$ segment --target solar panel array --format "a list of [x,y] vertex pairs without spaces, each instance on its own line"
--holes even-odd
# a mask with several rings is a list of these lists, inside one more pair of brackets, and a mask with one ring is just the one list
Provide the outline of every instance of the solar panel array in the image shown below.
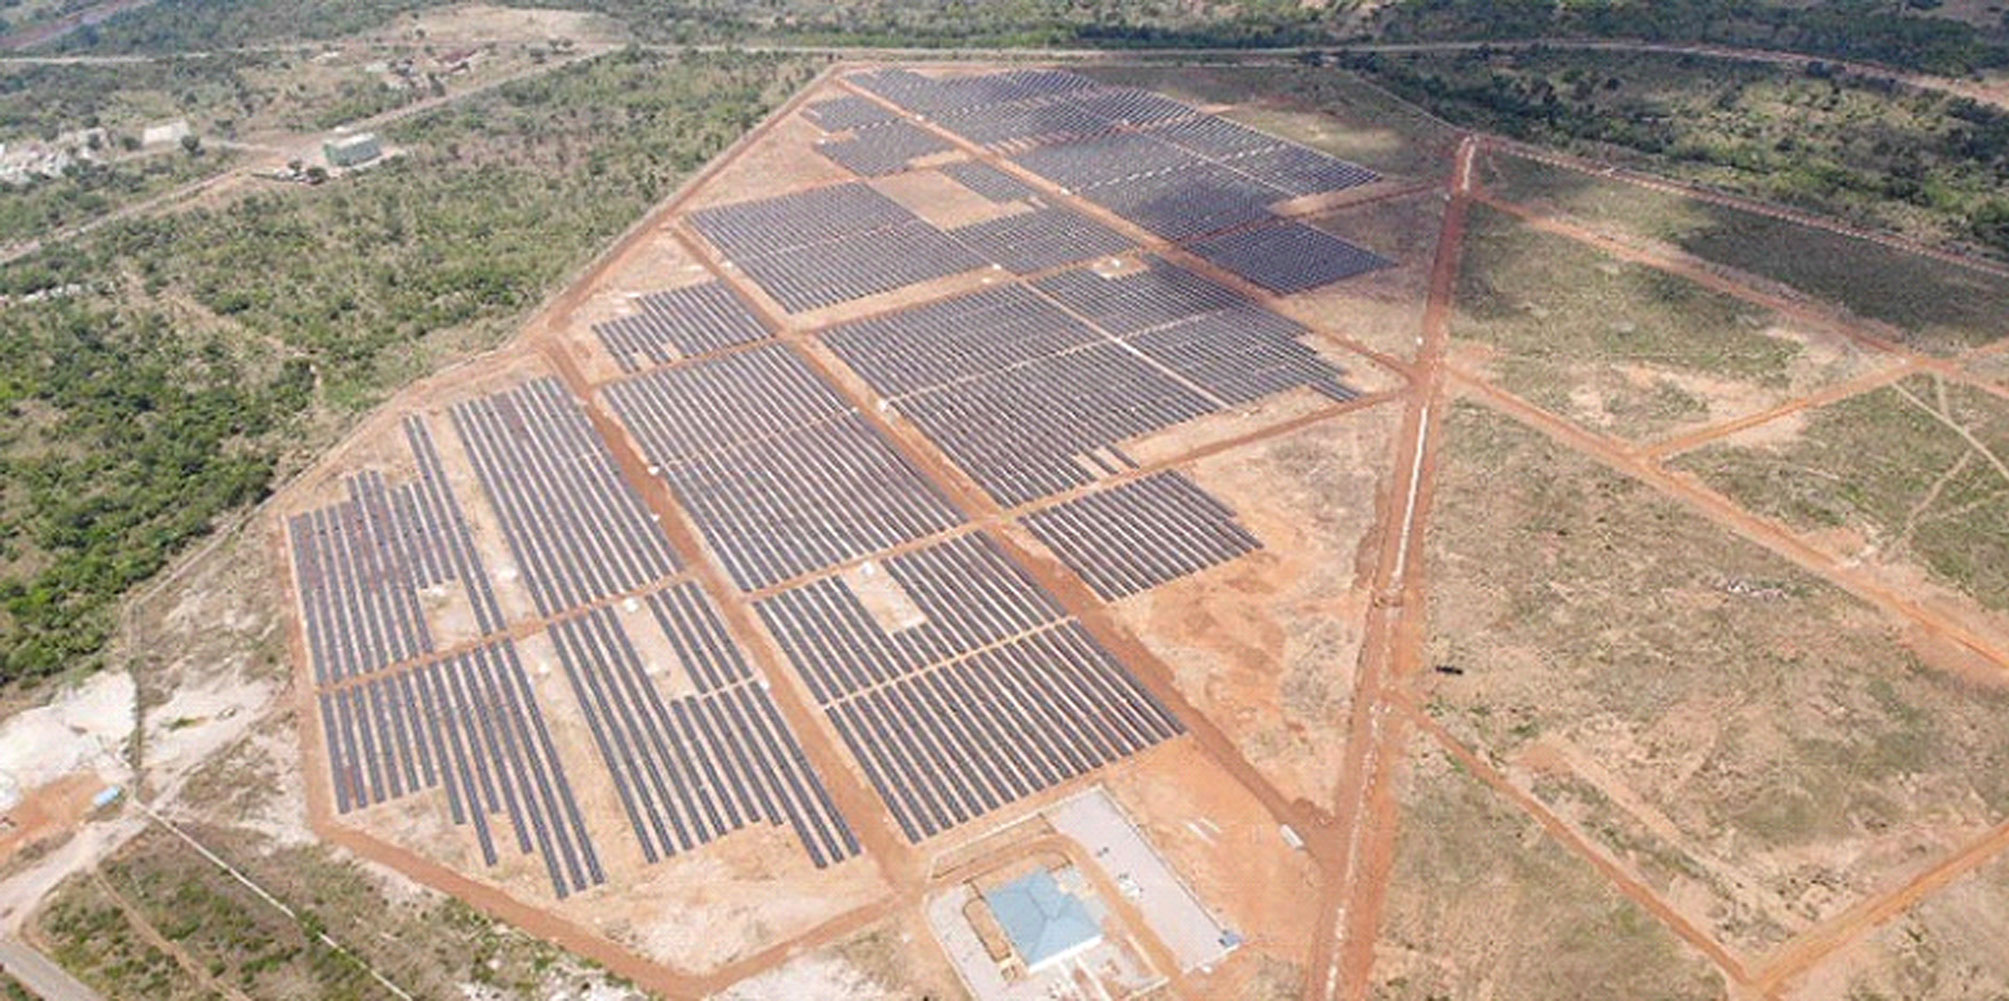
[[784,346],[776,345],[648,374],[608,388],[607,401],[669,484],[740,588],[754,590],[954,526],[961,517],[910,463]]
[[1179,147],[1202,157],[1219,161],[1231,160],[1242,155],[1277,148],[1286,144],[1283,140],[1232,121],[1212,115],[1198,115],[1190,117],[1157,123],[1149,130],[1152,137]]
[[[594,329],[628,377],[604,389],[607,403],[761,617],[908,838],[918,841],[1182,732],[1176,717],[982,532],[934,539],[963,523],[949,499],[791,346],[777,342],[726,283],[706,282],[642,296],[637,312]],[[761,823],[787,826],[818,867],[857,855],[860,845],[710,601],[678,571],[668,541],[578,403],[547,378],[451,407],[451,420],[536,608],[645,858],[654,862]],[[494,866],[503,815],[521,853],[539,853],[560,897],[606,881],[550,735],[424,421],[405,425],[420,473],[397,485],[370,471],[349,480],[346,499],[288,520],[337,805],[345,812],[436,789]],[[1343,373],[1303,342],[1306,329],[1197,274],[1147,256],[1143,270],[1111,277],[1073,269],[829,328],[822,340],[1002,505],[1018,506],[1134,467],[1121,442],[1297,387],[1351,399]],[[1196,241],[1195,252],[1276,292],[1295,291],[1387,263],[1328,234],[1286,222],[1244,229],[1279,199],[1366,182],[1372,173],[1143,91],[1101,87],[1076,74],[1038,69],[942,80],[895,69],[851,77],[860,86],[963,137],[1015,153],[1019,164],[1160,235]],[[992,202],[1031,201],[1029,210],[943,232],[861,182],[697,210],[688,221],[737,268],[791,313],[819,308],[994,264],[1026,276],[1129,250],[1130,240],[1077,212],[1038,204],[1032,188],[1000,169],[970,161],[942,171]],[[1137,593],[1260,547],[1229,509],[1177,474],[1158,474],[1069,500],[1020,519],[1106,601]],[[885,174],[950,145],[869,100],[848,97],[811,104],[804,115],[837,138],[819,148],[862,174]],[[473,648],[437,653],[420,594],[452,581],[464,585],[481,639]],[[667,689],[606,598],[640,594],[689,685]],[[906,551],[829,576],[825,572],[898,547]]]
[[889,175],[905,170],[911,161],[927,156],[949,151],[955,148],[934,133],[904,121],[895,120],[859,129],[848,138],[820,141],[813,148],[821,155],[859,175],[873,177]]
[[1372,171],[1308,148],[1294,145],[1283,145],[1276,148],[1238,156],[1227,162],[1234,170],[1262,183],[1296,197],[1343,190],[1375,181],[1379,177]]
[[842,132],[879,125],[896,120],[898,116],[876,101],[855,95],[847,95],[812,103],[803,109],[803,115],[819,128],[827,132]]
[[949,233],[975,252],[1017,274],[1029,274],[1123,252],[1132,246],[1128,238],[1067,208],[1046,207],[955,228]]
[[759,601],[758,612],[801,672],[820,705],[1065,618],[1063,610],[985,536],[976,533],[884,560],[867,573],[880,573],[913,604],[918,623],[891,633],[880,626],[844,577],[824,577]]
[[1001,505],[1016,505],[1091,482],[1101,474],[1115,473],[1135,466],[1115,448],[1119,442],[1164,429],[1220,409],[1214,402],[1136,353],[1116,344],[1099,343],[1068,353],[1045,357],[961,384],[926,391],[901,400],[898,406]]
[[408,417],[403,427],[420,469],[416,481],[388,486],[381,473],[367,471],[346,481],[348,500],[293,516],[287,521],[310,658],[318,684],[329,684],[377,671],[432,652],[434,642],[418,602],[419,591],[451,581],[462,581],[481,634],[499,631],[504,621],[487,577],[476,558],[469,530],[423,420]]
[[1217,235],[1188,244],[1188,249],[1215,264],[1276,293],[1289,295],[1392,265],[1390,261],[1319,229],[1294,222],[1283,222]]
[[994,203],[1005,203],[1031,198],[1035,193],[1034,189],[1023,181],[991,165],[977,161],[970,160],[947,164],[937,169],[964,187]]
[[970,535],[884,561],[883,572],[920,614],[917,623],[890,630],[875,620],[859,594],[844,579],[828,578],[764,599],[758,608],[907,837],[915,842],[1169,738],[1184,729],[1176,718],[983,535]]
[[931,78],[903,70],[889,70],[854,75],[848,79],[968,141],[993,150],[1011,150],[1096,136],[1118,129],[1198,116],[1196,109],[1169,98],[1136,88],[1104,87],[1081,75],[1063,71],[1016,71],[980,76]]
[[860,181],[771,198],[712,207],[691,213],[692,224],[788,312],[803,312],[890,291],[907,285],[985,267],[987,262],[950,237]]
[[944,112],[933,117],[931,122],[969,142],[993,151],[1013,150],[1098,135],[1109,130],[1113,123],[1078,105],[1065,101],[1036,100],[1010,104],[982,105]]
[[1181,168],[1138,177],[1123,183],[1099,185],[1079,193],[1085,198],[1166,239],[1183,240],[1203,234],[1272,218],[1268,206],[1279,199],[1277,190],[1221,164],[1195,162]]
[[737,263],[788,312],[804,312],[888,292],[905,286],[983,268],[988,263],[952,237],[917,219],[895,226],[863,232],[770,255],[740,259]]
[[649,294],[638,298],[639,312],[593,325],[593,331],[624,372],[634,373],[644,368],[767,338],[768,334],[758,317],[722,282],[713,280]]
[[822,334],[825,343],[924,432],[999,503],[1016,506],[1133,466],[1117,444],[1208,413],[1304,385],[1340,400],[1357,394],[1343,382],[1343,373],[1299,340],[1310,331],[1263,309],[1234,291],[1151,256],[1144,270],[1109,279],[1087,270],[1064,271],[1024,286],[1006,285],[832,328]]
[[666,537],[634,488],[622,478],[610,451],[573,398],[552,378],[539,378],[502,392],[456,404],[449,411],[484,491],[499,515],[505,539],[539,613],[547,616],[603,598],[631,591],[676,572],[676,561]]
[[847,182],[764,199],[737,202],[696,210],[689,215],[691,223],[732,260],[770,254],[908,222],[917,218],[904,207],[863,182]]
[[1111,278],[1089,270],[1074,270],[1036,280],[1034,286],[1067,308],[1120,338],[1197,314],[1247,305],[1249,300],[1232,290],[1155,256],[1146,256],[1143,269]]
[[[686,580],[645,593],[646,606],[695,693],[668,698],[611,609],[590,604],[675,573],[668,546],[575,402],[544,378],[451,407],[451,418],[541,614],[565,616],[547,628],[569,684],[649,862],[694,848],[756,823],[787,824],[819,868],[855,856],[860,844],[713,606],[697,585]],[[366,471],[348,480],[348,499],[289,520],[317,685],[316,695],[336,808],[344,814],[425,792],[443,796],[454,825],[470,827],[482,861],[495,867],[512,838],[521,854],[539,854],[560,899],[607,880],[536,692],[504,621],[425,420],[414,415],[403,426],[419,475],[409,483],[389,484],[380,472]],[[464,583],[485,641],[436,651],[417,592],[453,579]],[[778,348],[719,356],[715,366],[744,373]],[[743,434],[761,433],[755,416],[734,426]],[[657,370],[665,380],[690,379],[683,369]]]
[[1105,601],[1124,598],[1236,558],[1261,547],[1260,541],[1237,522],[1232,510],[1177,473],[1164,472],[1074,499],[1026,516],[1022,522]]
[[1008,367],[1100,341],[1100,334],[1024,284],[1005,284],[897,312],[833,327],[823,333],[823,341],[885,397],[894,398],[979,377]]
[[1303,386],[1341,403],[1358,397],[1359,392],[1343,381],[1343,372],[1300,339],[1309,331],[1293,321],[1254,307],[1240,307],[1192,317],[1134,335],[1127,343],[1155,361],[1228,404],[1240,405]]
[[1168,239],[1185,239],[1266,218],[1270,204],[1305,195],[1341,190],[1376,180],[1373,171],[1207,114],[1171,98],[1135,88],[1103,87],[1080,75],[1053,71],[1029,78],[1027,71],[981,76],[929,78],[908,71],[894,70],[855,75],[849,79],[964,139],[995,151],[1011,153],[1018,164]]
[[319,703],[339,811],[345,812],[443,786],[455,826],[472,824],[484,863],[492,867],[501,860],[490,818],[506,813],[519,853],[540,855],[558,898],[605,882],[606,878],[540,708],[512,644],[506,639],[405,671],[319,694]]
[[[601,608],[551,626],[550,633],[567,677],[646,860],[651,863],[693,849],[758,823],[787,824],[818,869],[858,854],[859,843],[767,694],[743,669],[721,678],[690,674],[701,690],[695,695],[666,699],[613,609]],[[715,615],[693,586],[652,598],[650,606],[680,647],[704,645],[714,657],[736,662]],[[665,610],[684,612],[691,617],[670,623]]]
[[1095,87],[1094,82],[1078,74],[1059,70],[1018,69],[977,76],[935,78],[896,68],[851,74],[847,80],[910,111],[932,115],[964,108],[1061,95]]

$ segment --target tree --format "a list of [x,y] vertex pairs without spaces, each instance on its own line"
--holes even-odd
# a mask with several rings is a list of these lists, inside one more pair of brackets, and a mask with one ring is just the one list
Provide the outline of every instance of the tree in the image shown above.
[[193,133],[182,135],[180,142],[182,149],[190,156],[200,155],[202,148],[201,138]]

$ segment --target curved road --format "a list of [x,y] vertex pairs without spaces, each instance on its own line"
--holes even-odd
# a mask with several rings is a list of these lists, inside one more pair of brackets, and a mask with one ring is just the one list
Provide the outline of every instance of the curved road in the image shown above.
[[[666,51],[749,52],[835,55],[849,58],[901,60],[966,59],[1090,61],[1108,59],[1229,59],[1237,61],[1290,60],[1313,56],[1383,53],[1392,54],[1546,49],[1644,54],[1688,55],[1736,61],[1803,67],[1818,63],[1859,75],[1889,78],[1917,87],[1949,93],[2000,106],[2009,106],[2009,82],[1995,84],[1915,72],[1879,64],[1790,51],[1704,43],[1664,42],[1636,39],[1557,36],[1514,39],[1344,43],[1292,47],[1098,48],[882,47],[774,43],[642,44],[641,48]],[[198,58],[230,53],[289,51],[318,43],[278,43],[166,54],[64,55],[21,55],[8,39],[0,39],[0,62],[117,65],[160,58]]]

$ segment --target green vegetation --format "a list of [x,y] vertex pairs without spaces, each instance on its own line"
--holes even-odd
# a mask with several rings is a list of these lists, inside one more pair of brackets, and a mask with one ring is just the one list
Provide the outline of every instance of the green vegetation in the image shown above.
[[256,997],[308,996],[331,1000],[390,998],[359,964],[325,946],[304,927],[260,900],[239,883],[162,832],[154,832],[146,841],[103,866],[103,877],[160,935],[203,965],[209,977]]
[[[1231,47],[1305,44],[1331,39],[1333,27],[1318,9],[1293,0],[1249,0],[1226,8],[1167,0],[789,0],[752,4],[728,0],[581,0],[566,7],[610,15],[643,42],[687,43],[771,40],[838,45],[1030,47],[1034,46],[1181,47]],[[435,0],[306,0],[188,0],[146,7],[73,34],[62,45],[76,51],[191,51],[295,39],[328,39],[390,24],[398,15],[442,4]],[[532,0],[510,0],[520,6],[549,6]]]
[[1935,92],[1918,92],[1881,80],[1689,56],[1550,51],[1362,56],[1346,61],[1354,68],[1453,121],[1544,145],[1624,159],[1659,171],[1932,241],[1969,241],[2009,256],[2009,197],[2002,186],[2009,175],[2009,112]]
[[[194,834],[295,910],[298,919],[289,918],[173,835],[156,827],[142,834],[95,872],[74,877],[59,887],[38,921],[59,962],[113,998],[212,999],[200,978],[252,998],[313,998],[319,1001],[380,1001],[391,996],[369,972],[377,971],[418,998],[454,998],[476,984],[497,1001],[543,1001],[561,984],[572,991],[623,989],[619,980],[569,958],[556,948],[497,924],[457,900],[427,894],[389,899],[373,878],[324,847],[281,847],[240,831],[203,827]],[[318,938],[324,932],[355,951],[355,958],[330,948]]]
[[1379,14],[1383,36],[1392,40],[1586,38],[1642,39],[1663,42],[1694,42],[1789,51],[1953,75],[2009,64],[2009,44],[2000,21],[1978,26],[1933,14],[1938,0],[1818,0],[1809,4],[1768,0],[1409,0],[1389,6]]
[[0,682],[92,665],[110,633],[116,600],[230,512],[261,497],[277,475],[323,448],[349,419],[393,388],[444,362],[498,341],[567,274],[814,73],[811,63],[779,57],[722,55],[677,57],[631,50],[502,87],[402,125],[390,134],[410,155],[323,188],[269,189],[220,206],[114,223],[75,243],[0,268],[0,293],[73,292],[4,308],[8,335],[0,344]]
[[198,52],[263,43],[330,39],[382,26],[399,14],[441,5],[435,0],[182,0],[169,3],[152,3],[72,33],[59,43],[60,49],[118,52]]
[[178,149],[99,164],[80,162],[71,166],[61,177],[35,181],[18,188],[0,186],[0,246],[41,237],[221,172],[230,165],[232,155],[204,150],[192,155]]
[[[1403,969],[1379,983],[1372,995],[1381,1001],[1414,1001],[1482,995],[1509,1001],[1542,1001],[1557,998],[1707,999],[1721,996],[1721,979],[1676,936],[1541,831],[1515,806],[1491,791],[1438,750],[1420,748],[1405,806],[1381,938],[1391,951],[1464,959],[1405,965],[1377,964],[1377,970]],[[1516,929],[1503,941],[1499,928]]]
[[[490,919],[456,899],[429,894],[388,896],[377,878],[324,846],[280,847],[243,832],[209,828],[195,832],[202,841],[300,913],[303,931],[324,931],[352,951],[363,962],[418,998],[464,997],[467,985],[479,985],[500,1001],[541,1001],[554,995],[559,976],[567,987],[585,995],[588,984],[617,989],[625,985],[615,977],[572,958],[557,948]],[[207,867],[185,845],[155,836],[124,856],[121,863],[159,887],[179,888],[198,878],[217,899],[246,913],[232,922],[269,923],[272,918],[256,913],[262,905],[213,870],[191,874],[187,870]],[[321,983],[350,983],[336,966],[312,975],[303,952],[260,974],[264,984],[312,978]],[[240,945],[230,937],[196,930],[189,942],[207,962]],[[340,999],[344,994],[311,990],[252,995]],[[370,982],[350,996],[375,997],[379,993]]]
[[14,978],[0,971],[0,1001],[38,1001],[30,992]]
[[1487,187],[1504,199],[1548,206],[1594,223],[1679,247],[1700,258],[1792,287],[1811,297],[1840,305],[1863,318],[1891,325],[1902,339],[1923,350],[1950,353],[1995,341],[2009,331],[2009,281],[1989,273],[1798,223],[1506,156],[1496,158]]
[[1863,536],[1883,561],[1921,564],[1934,579],[1972,597],[1991,610],[2009,610],[2009,534],[2001,530],[2009,514],[2009,403],[1980,390],[1926,376],[1917,377],[1813,411],[1798,435],[1774,445],[1748,447],[1726,442],[1682,457],[1678,462],[1749,507],[1806,529],[1847,528]]
[[[1247,0],[1234,4],[1202,4],[1168,0],[811,0],[580,0],[572,6],[608,15],[647,42],[787,41],[844,45],[1002,47],[1279,47],[1366,40],[1443,40],[1601,37],[1762,47],[1948,74],[2009,65],[2009,39],[1997,11],[1980,24],[1941,15],[1936,0],[1400,0],[1389,4],[1350,0],[1315,5],[1292,0]],[[306,0],[187,0],[141,8],[71,35],[63,44],[79,51],[188,51],[296,39],[325,39],[385,25],[399,15],[437,4],[437,0]]]
[[1487,363],[1504,387],[1554,412],[1573,416],[1633,438],[1649,436],[1710,415],[1707,403],[1682,387],[1681,376],[1700,376],[1775,394],[1794,385],[1794,364],[1806,351],[1799,342],[1763,332],[1780,321],[1771,312],[1655,269],[1618,261],[1573,240],[1539,232],[1500,212],[1475,206],[1466,232],[1453,334],[1486,345],[1496,353]]
[[79,979],[111,997],[157,999],[161,1001],[221,1001],[169,954],[149,941],[128,920],[115,899],[92,874],[78,874],[61,883],[38,919],[40,933],[50,944],[51,958]]
[[134,138],[139,125],[179,116],[235,118],[252,112],[262,96],[254,78],[255,72],[278,66],[282,58],[258,54],[226,54],[213,57],[160,59],[114,65],[13,63],[0,67],[0,141],[24,138],[54,139],[58,134],[72,130],[103,127],[114,132],[115,139]]

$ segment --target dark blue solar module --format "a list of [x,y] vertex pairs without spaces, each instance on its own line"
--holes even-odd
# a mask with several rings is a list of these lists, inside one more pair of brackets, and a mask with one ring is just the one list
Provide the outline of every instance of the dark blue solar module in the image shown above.
[[1389,266],[1392,262],[1324,231],[1295,222],[1282,222],[1239,230],[1199,240],[1187,245],[1194,253],[1275,293],[1292,294]]

